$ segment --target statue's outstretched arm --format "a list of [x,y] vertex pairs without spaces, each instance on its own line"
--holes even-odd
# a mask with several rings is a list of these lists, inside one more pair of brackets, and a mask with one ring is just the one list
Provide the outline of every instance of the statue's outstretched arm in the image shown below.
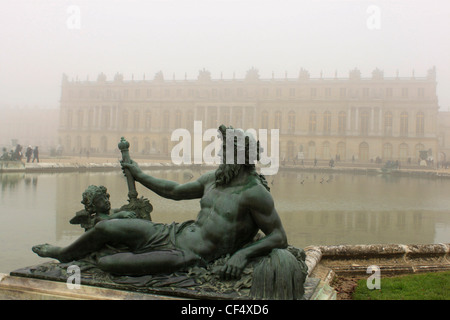
[[145,173],[140,169],[136,162],[132,161],[129,163],[122,163],[122,167],[128,169],[136,181],[161,196],[169,199],[178,200],[183,200],[201,198],[204,192],[205,177],[203,176],[195,181],[182,184],[173,181],[156,178]]

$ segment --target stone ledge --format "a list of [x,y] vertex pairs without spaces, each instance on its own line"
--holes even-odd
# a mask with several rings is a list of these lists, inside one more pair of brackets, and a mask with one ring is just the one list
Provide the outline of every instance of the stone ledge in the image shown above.
[[372,265],[378,265],[382,274],[394,275],[424,272],[433,272],[450,270],[450,262],[449,258],[450,244],[412,244],[408,245],[400,244],[347,245],[323,246],[312,246],[304,248],[307,256],[306,261],[309,269],[308,275],[320,278],[327,283],[331,283],[335,275],[360,275],[367,274],[367,268]]
[[84,285],[80,285],[79,289],[69,289],[66,283],[62,282],[22,277],[12,276],[5,274],[0,274],[0,299],[5,300],[180,300],[181,298],[133,292]]

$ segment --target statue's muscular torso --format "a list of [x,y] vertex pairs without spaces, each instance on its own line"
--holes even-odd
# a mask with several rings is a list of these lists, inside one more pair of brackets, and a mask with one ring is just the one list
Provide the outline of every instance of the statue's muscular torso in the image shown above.
[[248,199],[249,194],[254,193],[255,189],[264,188],[257,177],[251,175],[246,177],[245,181],[228,184],[226,187],[216,187],[214,174],[208,174],[203,181],[204,187],[204,193],[200,203],[201,209],[195,222],[184,229],[181,232],[177,237],[177,246],[181,248],[189,249],[208,261],[216,258],[228,253],[232,254],[237,250],[253,239],[259,229],[252,217],[251,208]]

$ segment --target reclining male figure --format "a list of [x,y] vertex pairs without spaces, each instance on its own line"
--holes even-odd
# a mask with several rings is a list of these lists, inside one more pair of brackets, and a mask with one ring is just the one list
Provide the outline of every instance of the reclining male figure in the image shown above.
[[[194,181],[183,184],[156,178],[144,173],[134,161],[130,163],[122,163],[122,168],[129,170],[136,181],[163,197],[175,200],[200,199],[200,211],[195,221],[187,221],[183,223],[167,225],[139,219],[115,219],[100,221],[96,225],[67,247],[58,247],[46,244],[33,247],[33,251],[43,257],[50,257],[66,262],[83,258],[88,254],[99,250],[106,245],[127,247],[128,251],[105,256],[98,259],[99,268],[110,273],[124,275],[139,275],[175,272],[196,264],[209,262],[227,254],[232,255],[220,271],[221,276],[226,279],[239,278],[244,268],[251,259],[269,254],[274,248],[287,248],[287,238],[264,177],[256,172],[254,163],[249,156],[249,140],[256,144],[253,136],[239,129],[226,128],[222,125],[218,130],[222,135],[222,161],[217,170],[206,173]],[[226,161],[226,134],[244,137],[246,139],[234,139],[234,161]],[[237,158],[238,152],[245,149],[245,163],[239,165]],[[266,235],[257,241],[252,242],[259,229]]]

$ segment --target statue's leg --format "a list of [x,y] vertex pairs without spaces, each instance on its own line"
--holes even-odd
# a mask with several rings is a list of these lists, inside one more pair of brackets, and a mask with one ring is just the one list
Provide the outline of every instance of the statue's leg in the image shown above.
[[124,245],[130,247],[131,250],[146,241],[153,230],[152,229],[153,223],[147,220],[135,219],[114,219],[102,221],[96,224],[95,227],[87,231],[71,244],[62,248],[48,245],[36,246],[32,250],[41,256],[54,258],[64,262],[75,260],[85,257],[88,254],[100,250],[105,244],[116,245]]
[[134,276],[154,274],[165,273],[172,273],[201,262],[200,258],[192,252],[180,250],[161,250],[138,254],[128,253],[120,253],[103,257],[99,259],[98,265],[100,269],[114,274]]

